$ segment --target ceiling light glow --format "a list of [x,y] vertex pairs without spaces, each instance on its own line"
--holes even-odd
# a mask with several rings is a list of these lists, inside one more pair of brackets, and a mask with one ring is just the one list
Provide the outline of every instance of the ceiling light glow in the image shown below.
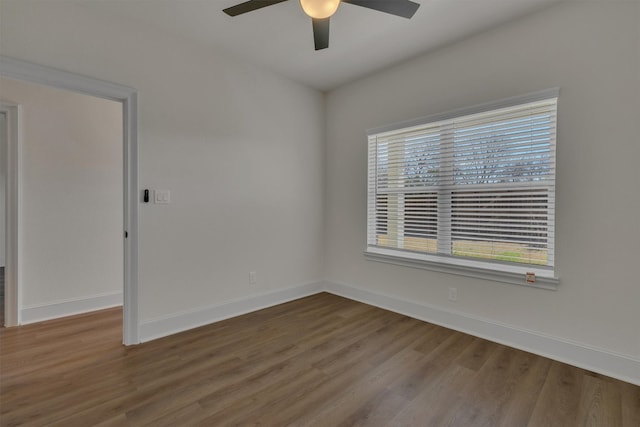
[[300,0],[301,7],[306,14],[312,18],[317,19],[325,19],[331,17],[336,11],[340,3],[340,0]]

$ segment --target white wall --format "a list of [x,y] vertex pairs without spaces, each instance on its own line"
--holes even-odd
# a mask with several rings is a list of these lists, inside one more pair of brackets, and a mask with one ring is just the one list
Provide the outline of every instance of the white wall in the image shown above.
[[[0,96],[2,100],[21,105],[23,125],[22,178],[22,217],[24,233],[22,242],[23,276],[23,308],[27,310],[67,301],[74,301],[119,294],[120,302],[123,285],[123,256],[122,233],[123,228],[122,175],[122,107],[120,103],[3,78],[0,78]],[[49,312],[45,317],[68,313]],[[27,313],[26,320],[38,320],[38,315],[33,318]]]
[[[503,325],[640,360],[640,281],[638,273],[640,254],[640,170],[636,165],[640,156],[640,119],[640,2],[566,2],[340,88],[328,94],[326,192],[326,275],[329,280]],[[363,252],[366,242],[366,129],[543,89],[560,86],[558,141],[557,190],[557,271],[562,281],[557,291],[541,290],[373,262],[364,260]],[[457,287],[458,302],[447,301],[448,287]]]
[[[323,276],[323,173],[324,99],[321,93],[232,58],[209,46],[198,46],[163,33],[119,20],[92,16],[77,2],[3,1],[0,25],[0,50],[1,54],[74,72],[136,88],[138,92],[139,120],[140,188],[171,190],[171,205],[140,205],[140,316],[143,323],[236,300],[320,280]],[[257,272],[257,284],[249,285],[249,271]]]

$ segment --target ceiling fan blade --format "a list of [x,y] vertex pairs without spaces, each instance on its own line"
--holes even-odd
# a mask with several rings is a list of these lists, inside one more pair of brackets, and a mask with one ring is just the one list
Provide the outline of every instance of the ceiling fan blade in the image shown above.
[[265,7],[269,6],[286,1],[288,0],[250,0],[225,9],[222,11],[231,16],[235,16],[256,10]]
[[315,50],[319,50],[323,49],[328,48],[329,44],[329,39],[330,17],[325,19],[312,19],[313,25],[314,40],[315,46]]
[[409,0],[342,0],[343,3],[347,3],[375,10],[406,18],[411,18],[420,6],[419,4]]

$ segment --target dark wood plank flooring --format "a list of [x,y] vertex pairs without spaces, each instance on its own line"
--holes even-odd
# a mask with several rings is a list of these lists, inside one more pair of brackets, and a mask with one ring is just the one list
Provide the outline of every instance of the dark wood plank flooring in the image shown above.
[[121,344],[122,311],[115,309],[16,328],[3,329],[0,334],[0,425],[5,426],[228,426],[367,426],[640,426],[640,391],[639,387],[498,344],[336,296],[323,293],[126,349]]

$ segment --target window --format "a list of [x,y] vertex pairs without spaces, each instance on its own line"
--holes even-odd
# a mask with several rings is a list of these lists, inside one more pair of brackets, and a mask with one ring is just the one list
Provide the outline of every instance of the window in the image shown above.
[[554,279],[555,162],[557,89],[476,107],[370,132],[368,139],[368,221],[367,254],[445,265],[510,273],[520,281],[526,272],[534,272],[537,277]]

